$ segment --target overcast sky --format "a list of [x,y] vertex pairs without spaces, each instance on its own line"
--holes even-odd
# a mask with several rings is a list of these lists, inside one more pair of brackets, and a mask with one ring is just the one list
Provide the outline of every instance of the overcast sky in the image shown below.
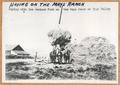
[[[9,4],[8,2],[4,2],[3,9],[4,9],[3,14],[3,32],[4,44],[19,44],[27,51],[32,54],[35,54],[36,51],[40,54],[44,56],[46,54],[48,55],[52,48],[49,42],[49,40],[47,36],[47,33],[52,29],[58,29],[58,21],[60,12],[59,11],[49,12],[48,11],[42,12],[35,12],[37,11],[29,12],[24,12],[26,13],[20,12],[10,11],[8,10],[9,6]],[[85,11],[67,11],[69,12],[63,11],[62,19],[61,24],[61,26],[60,24],[61,29],[67,30],[71,32],[73,41],[75,38],[77,43],[81,43],[79,42],[86,37],[91,36],[103,36],[107,38],[111,43],[117,45],[117,30],[118,25],[117,20],[118,22],[117,11],[117,3],[113,2],[107,3],[95,3],[89,2],[91,3],[86,2],[85,5],[86,3],[85,7],[92,8],[94,8],[99,7],[97,8],[106,7],[112,9],[108,11],[101,11],[103,10],[97,11],[89,11],[91,12]]]

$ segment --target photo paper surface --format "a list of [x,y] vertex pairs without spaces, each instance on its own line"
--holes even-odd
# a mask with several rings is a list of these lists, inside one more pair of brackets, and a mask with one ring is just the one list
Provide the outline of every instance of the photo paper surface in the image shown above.
[[8,82],[17,83],[15,82],[23,83],[27,82],[34,83],[43,83],[47,82],[52,83],[82,83],[86,82],[99,83],[117,83],[118,79],[118,2],[3,2],[3,21],[2,26],[3,30],[3,50],[2,48],[3,53],[2,57],[3,69],[2,68],[3,79],[2,77],[3,82]]

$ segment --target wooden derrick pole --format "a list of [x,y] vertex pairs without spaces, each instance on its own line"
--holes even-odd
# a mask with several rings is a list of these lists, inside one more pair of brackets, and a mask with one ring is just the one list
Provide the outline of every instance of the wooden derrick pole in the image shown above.
[[59,23],[58,23],[60,26],[61,22],[62,14],[63,6],[61,6],[60,16],[59,19]]
[[35,57],[35,63],[37,60],[37,51]]
[[61,23],[62,18],[63,6],[61,6],[61,9],[59,19],[58,24],[58,28],[61,29],[60,25]]

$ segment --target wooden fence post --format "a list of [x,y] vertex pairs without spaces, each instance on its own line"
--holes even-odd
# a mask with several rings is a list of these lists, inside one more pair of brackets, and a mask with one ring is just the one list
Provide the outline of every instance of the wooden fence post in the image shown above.
[[35,57],[35,63],[37,60],[37,51]]

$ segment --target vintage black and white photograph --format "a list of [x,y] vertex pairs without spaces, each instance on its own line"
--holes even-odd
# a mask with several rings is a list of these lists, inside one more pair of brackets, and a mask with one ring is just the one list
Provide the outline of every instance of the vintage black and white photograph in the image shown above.
[[33,82],[35,81],[40,82],[44,81],[54,82],[58,81],[59,82],[70,82],[75,81],[79,82],[86,81],[99,81],[99,83],[104,83],[100,81],[113,82],[117,82],[118,78],[117,74],[118,74],[118,2],[3,2],[3,24],[2,22],[3,29],[3,57],[2,55],[3,61],[3,68],[2,72],[3,76],[3,81],[15,82],[24,81],[28,81]]

